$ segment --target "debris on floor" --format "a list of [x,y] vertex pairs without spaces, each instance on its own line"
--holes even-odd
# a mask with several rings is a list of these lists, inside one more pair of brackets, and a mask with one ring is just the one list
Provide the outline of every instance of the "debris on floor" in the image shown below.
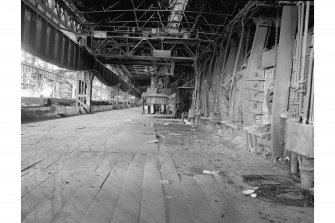
[[155,183],[164,184],[166,185],[171,183],[170,182],[169,180],[159,180]]
[[161,134],[156,134],[156,139],[163,138],[165,138],[165,136]]
[[295,180],[287,177],[276,175],[243,175],[243,181],[247,183],[252,186],[258,186],[258,188],[253,192],[251,190],[247,190],[248,194],[250,191],[251,193],[257,194],[257,198],[261,199],[261,200],[277,204],[304,207],[314,207],[314,196],[307,190],[301,188],[297,186]]
[[265,153],[265,158],[267,159],[271,159],[272,155],[271,152],[267,151]]
[[170,135],[177,136],[181,136],[181,134],[175,133],[167,133]]
[[192,125],[192,122],[191,121],[187,121],[185,118],[183,121],[186,125]]
[[[63,180],[64,184],[58,188],[76,191],[80,183],[72,183],[77,179],[84,183],[89,178],[91,183],[87,187],[95,193],[104,188],[121,195],[110,197],[111,201],[117,205],[116,209],[130,211],[128,203],[118,202],[119,196],[123,200],[137,196],[143,203],[131,201],[130,205],[146,209],[141,210],[157,211],[156,205],[160,205],[161,210],[170,210],[166,213],[162,212],[162,220],[166,215],[170,222],[178,222],[169,218],[179,218],[181,212],[197,213],[200,222],[313,222],[313,208],[295,207],[284,205],[276,205],[262,201],[262,194],[253,187],[243,183],[242,174],[261,173],[263,178],[272,175],[283,175],[282,170],[273,165],[271,161],[257,155],[248,153],[245,147],[244,140],[236,137],[232,139],[230,135],[213,138],[212,134],[200,128],[188,126],[184,124],[174,122],[169,125],[164,125],[165,121],[160,124],[151,117],[143,117],[138,108],[97,113],[87,119],[87,116],[73,118],[57,119],[53,121],[22,125],[24,160],[28,158],[29,162],[23,162],[21,170],[37,162],[33,152],[42,147],[44,151],[53,151],[50,157],[39,156],[43,161],[33,167],[21,172],[24,190],[31,190],[29,186],[35,184],[35,179],[29,176],[37,173],[40,178],[39,169],[48,166],[56,159],[65,164],[69,175],[76,177]],[[44,189],[53,191],[53,183],[63,171],[54,174],[57,162],[46,169],[42,180],[49,178],[33,190],[44,199],[35,199],[29,195],[23,198],[23,216],[35,218],[31,222],[49,222],[54,217],[58,219],[58,215],[50,215],[54,210],[53,206],[44,207],[38,204],[49,198]],[[88,222],[103,222],[101,214],[105,213],[109,215],[108,219],[112,219],[115,212],[98,211],[103,207],[97,202],[104,195],[98,193],[98,197],[93,197],[88,194],[78,197],[73,197],[74,202],[80,202],[82,198],[89,199],[93,207],[88,209],[97,212],[96,219],[82,219]],[[72,138],[79,136],[89,140],[80,145],[83,151],[77,158],[76,150],[77,142]],[[59,139],[64,140],[65,157],[58,160],[59,148]],[[108,179],[119,176],[121,169],[124,181],[118,182],[104,179],[110,174]],[[73,213],[66,204],[63,209],[58,205],[61,212],[68,211],[70,217],[77,216],[77,212]],[[207,216],[216,214],[223,221],[204,220]],[[62,138],[57,134],[51,138],[44,141],[46,132],[52,136],[53,132],[58,132],[62,134]],[[29,214],[24,208],[30,208],[33,201],[37,208]],[[246,190],[255,190],[247,196],[241,192]],[[217,213],[206,213],[212,209],[219,208]],[[45,215],[50,216],[50,220],[42,220]],[[97,176],[95,170],[98,166],[98,170],[102,175]],[[147,127],[155,121],[154,129]],[[83,169],[85,174],[75,174]],[[75,160],[77,165],[72,165],[73,156]],[[61,198],[56,194],[56,203]],[[148,208],[148,202],[155,205]],[[168,133],[176,134],[180,136],[167,135]],[[116,171],[109,168],[113,165]],[[263,185],[269,182],[262,180]],[[129,118],[132,122],[124,122]],[[135,213],[135,221],[139,220]],[[109,153],[104,153],[106,147]],[[202,209],[199,213],[199,203]],[[194,128],[196,132],[189,131]]]
[[255,192],[255,190],[247,190],[243,191],[244,194],[249,195]]
[[215,171],[203,170],[203,174],[214,175],[219,175],[220,170],[219,172],[218,170],[216,171]]
[[126,119],[125,121],[129,122],[133,121],[131,119]]
[[282,157],[277,159],[278,164],[279,163],[286,164],[291,163],[289,162],[290,160],[289,156],[285,156],[287,157]]
[[170,124],[168,123],[164,123],[165,124],[162,124],[166,126]]
[[64,118],[66,116],[64,114],[60,113],[59,113],[55,116],[59,118]]
[[159,143],[159,140],[155,139],[156,140],[152,140],[145,143]]
[[292,178],[289,178],[284,176],[276,175],[259,175],[251,174],[249,175],[243,175],[243,181],[247,183],[252,186],[259,186],[263,184],[268,184],[270,183],[275,184],[273,183],[282,184],[293,185],[297,183],[299,183]]

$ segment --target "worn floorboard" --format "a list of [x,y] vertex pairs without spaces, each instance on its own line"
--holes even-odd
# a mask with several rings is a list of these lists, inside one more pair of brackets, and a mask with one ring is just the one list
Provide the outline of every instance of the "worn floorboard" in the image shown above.
[[[21,216],[24,217],[23,222],[49,222],[56,217],[58,212],[66,205],[69,200],[71,200],[78,190],[83,186],[88,185],[89,181],[89,177],[88,173],[92,173],[100,164],[103,160],[105,156],[94,154],[89,154],[85,153],[82,162],[78,162],[76,166],[71,169],[71,174],[70,179],[67,179],[60,187],[48,186],[44,189],[42,187],[39,191],[34,191],[33,196],[37,197],[41,195],[41,194],[46,195],[41,199],[28,199],[25,204],[23,200],[21,205],[23,206],[30,202],[38,203],[31,213],[26,216]],[[97,164],[92,164],[93,157]],[[44,190],[48,190],[45,193]]]
[[[104,154],[100,154],[103,158],[96,167],[94,171],[87,172],[88,178],[81,184],[79,189],[75,193],[73,197],[66,203],[62,209],[55,214],[51,222],[80,222],[83,216],[86,212],[95,199],[99,192],[105,180],[108,176],[109,163],[104,160],[108,159],[108,155]],[[118,156],[111,162],[116,163]],[[111,165],[114,166],[114,164]]]
[[193,223],[193,222],[185,197],[184,197],[179,177],[172,159],[167,156],[160,156],[162,180],[168,181],[168,184],[163,184],[163,189],[165,201],[165,209],[167,218],[167,222],[180,223]]
[[145,159],[145,155],[141,154],[136,154],[128,169],[120,195],[115,212],[113,214],[111,222],[114,223],[134,223],[138,222],[141,202],[142,196],[142,187],[143,175]]
[[157,155],[147,154],[146,159],[144,171],[142,190],[142,197],[140,213],[139,223],[166,223],[165,215],[164,200],[161,181],[161,177],[159,167],[159,159]]
[[215,214],[215,213],[212,209],[201,188],[197,183],[194,177],[186,175],[181,176],[181,181],[183,192],[183,193],[186,199],[193,219],[194,223],[219,223],[220,221]]
[[[229,145],[220,144],[217,148],[212,146],[212,138],[208,142],[198,139],[206,135],[193,127],[141,115],[141,107],[103,112],[89,115],[76,116],[69,118],[22,124],[21,183],[21,221],[29,223],[175,223],[258,222],[310,222],[311,214],[298,209],[294,213],[291,208],[272,206],[278,212],[262,211],[269,205],[256,199],[251,199],[242,194],[243,187],[232,180],[230,176],[236,174],[235,168],[242,172],[240,160],[243,155]],[[228,175],[202,175],[204,169],[214,170],[219,168]],[[159,143],[155,143],[156,134],[160,133]],[[263,168],[267,165],[259,161],[259,168]],[[209,152],[213,153],[211,158],[204,156]],[[250,160],[250,154],[244,155]],[[226,155],[231,152],[237,154]]]
[[124,183],[124,179],[128,169],[129,165],[133,159],[134,154],[123,154],[119,158],[115,166],[110,172],[109,176],[104,183],[95,199],[84,215],[82,221],[84,223],[89,223],[93,222],[98,223],[110,222],[116,207],[117,202],[120,196],[120,193]]
[[210,207],[212,208],[216,215],[218,219],[221,219],[221,222],[246,222],[247,219],[242,219],[236,206],[236,202],[228,195],[223,193],[223,191],[218,184],[214,181],[213,176],[209,175],[195,175],[196,181],[200,186],[205,195]]

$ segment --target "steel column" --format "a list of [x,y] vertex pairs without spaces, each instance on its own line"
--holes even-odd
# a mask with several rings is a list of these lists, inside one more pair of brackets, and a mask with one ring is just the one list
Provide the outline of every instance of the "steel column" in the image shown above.
[[283,8],[281,25],[279,42],[277,55],[277,59],[275,73],[275,79],[272,112],[273,110],[272,119],[271,131],[272,145],[272,155],[274,158],[282,156],[284,151],[284,145],[285,141],[284,136],[284,128],[281,127],[281,113],[287,111],[290,80],[292,67],[292,53],[294,45],[294,35],[296,30],[297,24],[297,6],[285,5]]

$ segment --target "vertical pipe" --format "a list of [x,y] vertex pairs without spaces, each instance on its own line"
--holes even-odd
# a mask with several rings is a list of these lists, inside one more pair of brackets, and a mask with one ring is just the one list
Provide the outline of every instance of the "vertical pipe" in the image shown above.
[[[303,87],[303,83],[305,79],[305,73],[304,75],[305,69],[306,56],[307,40],[308,31],[309,15],[310,5],[310,1],[307,1],[306,4],[306,14],[305,19],[304,36],[302,48],[302,61],[300,75],[300,83]],[[300,95],[299,112],[299,116],[300,116],[302,111],[303,95],[304,94],[303,89],[300,89]]]
[[306,102],[304,106],[303,119],[303,123],[306,124],[307,124],[307,122],[309,114],[310,101],[312,80],[313,69],[314,53],[314,49],[312,48],[310,52],[309,61],[308,73],[307,86],[307,92],[306,99],[305,97]]
[[299,3],[298,8],[298,31],[296,35],[296,40],[295,57],[295,72],[294,81],[297,82],[298,80],[298,73],[299,65],[298,65],[300,60],[299,59],[299,53],[300,37],[300,24],[301,10],[301,6]]
[[297,67],[295,79],[295,83],[297,83],[299,79],[300,68],[301,62],[300,64],[301,58],[301,50],[302,28],[302,23],[301,23],[303,19],[303,12],[304,4],[303,2],[299,4],[299,11],[300,16],[298,20],[298,31],[297,48],[297,57],[296,55],[297,61]]
[[313,124],[314,122],[314,83],[312,80],[311,87],[311,96],[309,110],[308,118],[308,122],[309,124]]

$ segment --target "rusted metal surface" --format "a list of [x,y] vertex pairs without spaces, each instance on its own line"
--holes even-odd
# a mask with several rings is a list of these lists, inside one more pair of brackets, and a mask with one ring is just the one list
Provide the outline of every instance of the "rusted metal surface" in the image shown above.
[[289,89],[290,79],[290,75],[292,67],[292,56],[294,41],[294,35],[296,30],[297,24],[297,10],[295,6],[289,6],[285,5],[283,8],[282,19],[281,23],[280,36],[278,48],[276,67],[275,72],[275,79],[273,101],[274,101],[272,109],[272,144],[273,156],[278,157],[282,155],[284,151],[284,133],[283,128],[281,128],[280,120],[280,116],[282,112],[286,112],[288,107]]
[[300,123],[292,122],[288,121],[287,124],[287,128],[286,149],[293,152],[297,153],[297,154],[305,156],[305,157],[314,158],[314,125],[308,125]]
[[[248,63],[246,72],[244,76],[244,87],[243,91],[247,91],[242,94],[243,100],[243,116],[244,126],[248,126],[252,125],[256,123],[256,119],[251,116],[247,115],[246,112],[251,112],[257,114],[262,114],[262,106],[263,106],[262,102],[258,102],[252,99],[258,96],[253,91],[258,91],[260,93],[264,93],[264,85],[265,73],[261,66],[262,57],[265,43],[266,43],[266,36],[268,32],[271,21],[266,19],[258,18],[256,30],[250,56]],[[253,94],[249,96],[245,97],[248,92]],[[252,92],[249,89],[253,90]]]
[[261,63],[261,67],[264,68],[274,67],[275,65],[276,49],[274,48],[270,50],[268,50],[263,52],[262,57]]
[[153,57],[169,58],[171,57],[171,51],[169,50],[153,50]]
[[314,179],[314,159],[310,159],[302,158],[301,161],[300,169],[300,173],[301,185],[307,188],[311,188],[313,187]]

